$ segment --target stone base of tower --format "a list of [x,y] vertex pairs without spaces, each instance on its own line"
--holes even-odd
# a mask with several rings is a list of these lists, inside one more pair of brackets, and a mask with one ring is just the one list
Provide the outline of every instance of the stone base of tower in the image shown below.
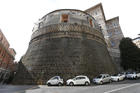
[[[72,78],[76,76],[77,75],[86,75],[91,79],[98,75],[102,73],[106,73],[111,74],[115,73],[116,71],[114,64],[113,65],[110,55],[109,57],[109,52],[107,51],[106,46],[94,40],[83,39],[65,38],[54,38],[56,39],[45,40],[41,40],[37,42],[35,42],[30,45],[28,50],[26,54],[21,61],[23,62],[19,65],[19,70],[13,83],[16,84],[46,84],[46,81],[52,77],[57,75],[61,76],[64,80],[64,81],[70,78]],[[34,48],[32,47],[35,46]]]

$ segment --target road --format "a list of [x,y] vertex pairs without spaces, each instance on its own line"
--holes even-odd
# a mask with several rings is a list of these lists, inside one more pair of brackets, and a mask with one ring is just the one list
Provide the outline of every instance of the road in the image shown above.
[[74,87],[66,86],[60,86],[62,87],[53,86],[49,87],[45,85],[34,86],[30,85],[31,86],[27,85],[15,85],[17,86],[13,85],[0,85],[0,93],[140,93],[140,79],[138,80],[126,80],[118,82],[114,82],[109,84],[99,85],[83,86],[72,86]]

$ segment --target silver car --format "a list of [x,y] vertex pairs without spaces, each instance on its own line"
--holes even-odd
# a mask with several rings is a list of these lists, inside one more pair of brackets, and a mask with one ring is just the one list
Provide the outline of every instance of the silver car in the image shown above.
[[128,79],[135,79],[140,78],[140,73],[138,72],[129,72],[129,74],[128,72],[126,76],[127,78]]
[[56,76],[52,77],[52,78],[48,80],[46,84],[49,86],[52,85],[56,85],[60,86],[63,85],[63,79],[60,78],[60,76]]
[[93,83],[100,84],[106,83],[109,82],[113,82],[111,80],[111,76],[108,74],[100,74],[100,75],[93,79]]

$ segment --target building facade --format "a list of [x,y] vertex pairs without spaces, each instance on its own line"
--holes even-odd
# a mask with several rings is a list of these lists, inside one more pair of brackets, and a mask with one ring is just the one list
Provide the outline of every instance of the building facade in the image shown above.
[[101,28],[107,45],[108,46],[108,50],[112,59],[117,66],[118,70],[120,71],[121,69],[119,63],[120,65],[120,55],[119,57],[120,53],[119,48],[120,41],[124,36],[122,32],[121,28],[119,24],[119,17],[115,17],[111,19],[106,20],[102,4],[100,3],[96,5],[84,11],[88,13],[93,17],[94,17],[97,22]]
[[119,24],[119,17],[115,17],[115,18],[110,19],[106,21],[107,30],[111,44],[111,48],[115,49],[119,49],[120,40],[125,36],[123,34],[121,28]]
[[1,81],[3,77],[4,79],[10,72],[14,70],[14,61],[16,52],[15,51],[13,48],[9,48],[10,44],[8,42],[6,38],[0,29],[0,79]]
[[124,36],[122,32],[121,28],[119,24],[119,17],[115,17],[111,19],[107,20],[106,20],[102,4],[100,3],[84,11],[88,13],[95,18],[95,19],[101,28],[102,30],[103,35],[104,33],[104,37],[108,46],[108,48],[118,49],[119,47],[119,43],[120,41]]
[[120,59],[120,54],[119,45],[121,40],[124,36],[122,32],[121,28],[119,24],[119,17],[115,17],[106,21],[107,31],[109,36],[111,47],[112,48],[108,48],[110,54],[112,58],[118,69],[118,71],[122,71],[123,70],[120,65],[121,60]]
[[135,43],[138,47],[139,49],[140,47],[140,37],[135,38],[133,39],[133,43]]
[[85,12],[80,10],[68,9],[60,9],[62,10],[57,10],[47,14],[38,21],[33,29],[33,34],[32,34],[28,49],[26,53],[22,58],[20,62],[20,64],[15,83],[22,84],[45,84],[47,80],[56,75],[62,76],[64,80],[66,80],[73,77],[77,75],[86,75],[91,79],[101,73],[107,73],[112,74],[116,72],[116,68],[110,57],[104,37],[100,28],[96,21],[92,16]]
[[93,17],[94,17],[97,22],[101,28],[102,30],[102,32],[104,36],[106,42],[109,48],[110,46],[110,41],[108,36],[109,36],[107,31],[106,20],[103,8],[101,3],[98,4],[84,11],[88,13]]

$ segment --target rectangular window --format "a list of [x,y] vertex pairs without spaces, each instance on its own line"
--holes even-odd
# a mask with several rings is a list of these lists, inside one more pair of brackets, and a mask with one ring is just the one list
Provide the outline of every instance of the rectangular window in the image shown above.
[[92,20],[91,18],[90,21],[90,26],[93,27]]
[[62,14],[61,18],[61,22],[68,22],[68,14]]

